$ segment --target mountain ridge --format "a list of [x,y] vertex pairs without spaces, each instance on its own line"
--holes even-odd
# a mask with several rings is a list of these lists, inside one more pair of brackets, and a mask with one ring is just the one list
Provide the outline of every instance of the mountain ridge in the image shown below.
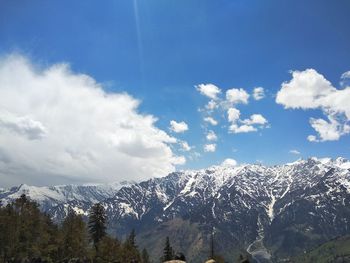
[[[212,166],[206,169],[182,171],[172,173],[165,177],[150,179],[142,182],[123,185],[111,191],[94,186],[79,186],[74,187],[62,186],[54,189],[75,190],[66,201],[54,203],[45,207],[46,203],[42,209],[48,212],[54,219],[59,220],[63,218],[69,207],[81,214],[87,215],[89,206],[96,201],[103,203],[109,218],[109,231],[120,237],[125,236],[134,227],[139,234],[139,243],[149,249],[153,258],[157,258],[160,253],[161,243],[157,243],[165,233],[172,234],[174,240],[184,240],[185,245],[178,243],[177,248],[199,261],[205,257],[205,248],[212,230],[216,230],[216,239],[223,243],[217,246],[218,251],[228,257],[236,257],[240,250],[246,250],[261,262],[270,262],[289,258],[299,253],[304,249],[309,249],[336,236],[350,233],[350,176],[350,162],[344,158],[317,158],[314,157],[281,165],[267,166],[259,164],[245,164],[234,166]],[[157,245],[153,248],[148,246],[147,242],[154,234]],[[5,200],[10,197],[4,189],[0,194],[0,199]],[[80,187],[84,194],[83,199],[77,192]],[[182,232],[181,227],[187,229],[188,234]]]

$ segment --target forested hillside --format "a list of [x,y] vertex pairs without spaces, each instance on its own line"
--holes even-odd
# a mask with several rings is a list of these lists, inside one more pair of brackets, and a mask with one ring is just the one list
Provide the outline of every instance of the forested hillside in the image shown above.
[[0,262],[62,262],[93,262],[139,262],[146,263],[150,262],[147,251],[145,250],[140,251],[135,242],[135,233],[133,230],[127,239],[122,242],[115,237],[110,236],[106,232],[106,223],[107,219],[103,208],[100,204],[96,204],[90,209],[89,220],[88,224],[85,223],[81,215],[77,215],[73,210],[69,212],[68,216],[58,225],[53,223],[48,215],[40,212],[37,204],[29,199],[23,194],[21,197],[10,203],[0,208]]
[[[133,229],[123,241],[107,233],[107,227],[108,219],[104,207],[99,203],[94,204],[89,211],[88,219],[88,223],[85,222],[82,215],[78,215],[71,209],[65,219],[59,224],[54,223],[47,214],[41,212],[37,203],[31,200],[24,194],[18,198],[4,206],[0,206],[0,262],[8,263],[31,262],[35,263],[44,262],[84,262],[105,263],[109,262],[118,263],[148,263],[152,262],[146,248],[138,247],[136,240],[136,234]],[[182,253],[174,251],[169,239],[166,235],[163,240],[162,256],[157,260],[153,262],[161,262],[174,259],[183,260],[187,260]],[[212,253],[211,257],[216,259],[217,263],[226,262],[223,258]],[[239,263],[243,258],[242,256],[238,260]]]

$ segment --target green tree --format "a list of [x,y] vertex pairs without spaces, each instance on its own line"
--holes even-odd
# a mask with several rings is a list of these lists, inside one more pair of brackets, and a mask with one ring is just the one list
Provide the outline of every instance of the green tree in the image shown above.
[[7,206],[0,209],[0,254],[3,262],[6,262],[10,258],[15,255],[15,249],[18,244],[18,226],[17,224],[18,220],[17,218],[18,216],[12,204],[8,204]]
[[136,241],[136,234],[134,228],[130,233],[123,246],[122,253],[122,262],[135,262],[133,261],[139,262],[141,261],[141,257],[139,252],[137,248]]
[[136,241],[136,234],[134,229],[131,230],[133,231],[131,231],[127,240],[128,243],[131,247],[136,248],[137,248]]
[[168,236],[167,235],[165,245],[163,250],[163,254],[162,261],[168,261],[173,259],[173,250],[170,244],[170,241]]
[[0,254],[4,262],[8,261],[11,258],[19,261],[35,257],[39,257],[46,260],[57,260],[57,228],[48,216],[40,212],[37,204],[29,199],[24,195],[23,195],[5,207],[0,208]]
[[74,258],[82,258],[86,256],[87,249],[88,245],[87,241],[88,239],[87,235],[86,226],[81,215],[77,215],[74,211],[71,210],[63,221],[61,229],[61,257],[69,259]]
[[105,235],[106,237],[106,216],[104,207],[99,203],[93,205],[90,211],[89,217],[89,221],[88,226],[91,239],[93,242],[96,252],[98,249],[98,243]]
[[141,255],[142,261],[142,263],[150,263],[149,255],[147,250],[144,248],[142,251],[142,257]]
[[104,262],[123,262],[121,256],[121,248],[120,244],[118,240],[110,237],[109,236],[105,236],[99,241],[98,245],[98,249],[99,253],[98,252],[97,262],[101,261]]

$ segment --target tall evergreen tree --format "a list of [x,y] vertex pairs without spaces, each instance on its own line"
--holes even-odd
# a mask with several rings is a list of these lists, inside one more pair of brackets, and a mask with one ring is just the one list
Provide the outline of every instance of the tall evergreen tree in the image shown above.
[[134,228],[130,233],[124,244],[122,254],[123,254],[122,259],[123,257],[123,262],[139,262],[141,261],[141,257],[139,252],[137,248],[136,241],[136,236]]
[[62,252],[61,257],[70,259],[71,258],[82,258],[86,256],[87,246],[87,237],[86,226],[81,216],[76,214],[72,209],[68,214],[64,221],[63,221],[61,230],[62,238],[61,243],[62,241],[61,248]]
[[121,254],[121,247],[119,242],[117,239],[109,237],[110,236],[105,236],[99,241],[98,246],[98,262],[102,261],[103,262],[124,262],[126,261],[122,261]]
[[142,261],[142,263],[150,263],[149,255],[147,250],[144,248],[142,251],[142,257],[141,255]]
[[90,211],[89,217],[89,221],[88,226],[90,235],[94,245],[94,246],[97,252],[98,249],[98,243],[105,235],[106,237],[106,216],[104,207],[99,203],[93,205]]
[[0,209],[0,254],[4,262],[6,262],[11,258],[20,261],[27,259],[34,258],[57,260],[57,239],[55,238],[57,235],[57,229],[48,216],[40,212],[36,203],[30,200],[24,195],[22,196],[6,206],[6,207]]
[[167,235],[165,245],[163,251],[163,256],[162,260],[164,261],[168,261],[173,259],[173,250],[170,244],[169,238]]
[[132,231],[130,233],[127,241],[131,247],[137,248],[136,242],[135,238],[136,240],[136,236],[135,229],[132,229]]

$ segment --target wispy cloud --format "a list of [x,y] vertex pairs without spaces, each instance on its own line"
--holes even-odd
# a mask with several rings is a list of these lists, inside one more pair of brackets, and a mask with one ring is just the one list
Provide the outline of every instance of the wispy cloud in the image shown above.
[[289,153],[297,155],[298,155],[302,154],[298,151],[299,150],[293,149],[289,151]]

